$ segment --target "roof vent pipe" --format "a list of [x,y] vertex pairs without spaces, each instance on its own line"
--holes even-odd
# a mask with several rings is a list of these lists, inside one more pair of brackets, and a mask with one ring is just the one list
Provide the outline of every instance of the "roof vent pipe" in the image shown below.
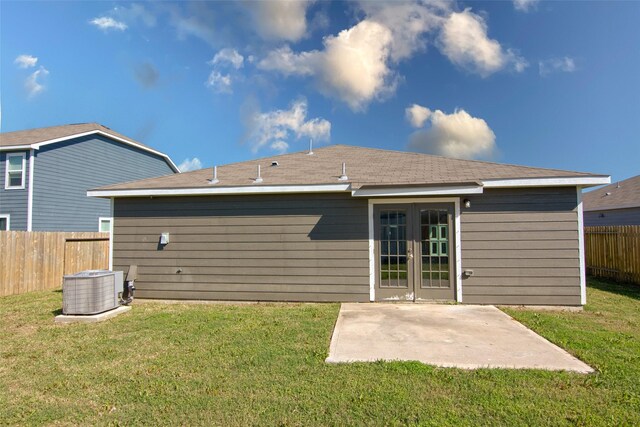
[[257,177],[254,181],[254,183],[262,183],[263,181],[262,177],[261,176],[261,168],[259,164],[257,167]]
[[311,155],[315,154],[313,152],[313,141],[314,140],[310,139],[309,146],[309,150],[307,154],[307,155]]
[[213,179],[210,180],[210,184],[216,184],[220,181],[219,180],[217,176],[217,166],[214,166],[213,171]]
[[338,178],[340,181],[344,181],[348,180],[348,176],[346,174],[346,164],[344,161],[342,164],[342,173],[340,177]]

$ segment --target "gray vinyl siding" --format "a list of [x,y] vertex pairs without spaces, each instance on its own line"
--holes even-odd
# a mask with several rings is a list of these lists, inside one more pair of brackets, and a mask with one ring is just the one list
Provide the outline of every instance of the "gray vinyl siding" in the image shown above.
[[502,189],[485,189],[484,194],[465,197],[471,200],[471,208],[461,208],[461,234],[462,270],[473,270],[473,276],[462,278],[463,303],[535,305],[580,305],[580,277],[577,208],[577,196],[575,187],[563,188]]
[[[28,187],[29,185],[29,151],[17,151],[13,152],[0,152],[0,214],[10,214],[10,230],[22,231],[27,230]],[[26,153],[26,159],[25,184],[24,189],[5,189],[5,184],[6,164],[7,154],[13,154],[15,153]]]
[[[141,298],[288,301],[369,301],[369,277],[367,201],[353,199],[347,194],[320,194],[316,195],[284,195],[135,198],[117,198],[114,207],[114,269],[127,272],[129,265],[138,265],[137,296]],[[170,232],[170,243],[163,248],[158,245],[161,232]]]
[[87,190],[105,185],[170,174],[174,173],[164,158],[101,136],[93,135],[46,146],[36,152],[34,171],[33,231],[98,231],[98,218],[110,216],[110,200],[86,197]]
[[622,225],[640,225],[640,207],[632,208],[610,210],[594,211],[584,212],[584,226],[599,226]]

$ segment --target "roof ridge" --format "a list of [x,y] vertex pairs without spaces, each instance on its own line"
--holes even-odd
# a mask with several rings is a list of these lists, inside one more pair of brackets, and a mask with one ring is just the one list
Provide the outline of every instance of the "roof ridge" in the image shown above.
[[[465,159],[453,157],[449,157],[440,155],[410,151],[412,152],[372,147],[362,147],[346,144],[333,144],[332,147],[341,146],[352,148],[372,150],[376,151],[391,152],[407,155],[408,154],[422,156],[426,156],[450,160],[465,162],[473,162],[488,165],[492,165],[516,167],[539,170],[569,172],[580,174],[585,174],[585,172],[554,168],[550,168],[531,166],[508,163],[504,163],[472,159]],[[609,176],[605,174],[588,174],[591,175]],[[328,147],[320,147],[324,149]]]

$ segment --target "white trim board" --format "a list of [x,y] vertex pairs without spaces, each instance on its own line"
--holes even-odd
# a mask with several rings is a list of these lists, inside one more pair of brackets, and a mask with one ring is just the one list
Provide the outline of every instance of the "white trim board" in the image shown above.
[[121,189],[107,190],[95,189],[87,192],[88,197],[129,197],[152,196],[179,196],[202,195],[231,194],[272,194],[302,192],[337,192],[350,191],[353,197],[411,197],[444,196],[472,194],[482,194],[485,188],[518,188],[568,186],[576,186],[587,187],[610,183],[610,177],[583,177],[579,178],[548,178],[497,180],[490,180],[482,181],[481,185],[426,187],[405,187],[369,188],[351,189],[351,184],[339,184],[277,185],[267,186],[255,185],[220,187],[192,187],[172,189],[167,188],[151,189]]
[[325,185],[286,185],[266,186],[258,185],[252,186],[230,187],[189,188],[181,189],[120,190],[91,190],[87,191],[87,197],[129,197],[152,196],[176,196],[199,195],[223,195],[246,194],[270,194],[293,193],[316,193],[339,192],[350,191],[351,184],[327,184]]
[[29,152],[29,163],[28,186],[27,214],[27,231],[32,231],[33,221],[33,206],[34,184],[34,176],[35,156],[35,152],[32,148]]
[[462,288],[461,231],[460,228],[460,199],[457,197],[431,197],[429,198],[398,198],[376,199],[368,199],[369,256],[370,301],[375,301],[375,267],[374,230],[373,205],[378,204],[444,203],[454,203],[455,250],[456,264],[456,284],[456,302],[463,303]]
[[153,149],[119,137],[101,130],[91,130],[93,131],[84,132],[48,140],[26,145],[0,147],[0,151],[13,151],[23,149],[31,149],[38,150],[43,146],[65,141],[81,137],[95,134],[103,136],[117,141],[160,156],[166,160],[174,171],[178,173],[180,172],[178,168],[168,155]]
[[586,267],[584,241],[584,227],[583,212],[582,191],[581,187],[577,187],[577,210],[578,230],[579,252],[580,285],[581,305],[586,305]]
[[110,201],[110,217],[98,217],[98,232],[100,232],[100,228],[102,221],[108,220],[109,222],[109,263],[108,261],[109,266],[109,270],[113,270],[113,237],[114,225],[113,208],[114,202],[112,198]]
[[599,177],[566,177],[544,178],[528,178],[506,179],[488,179],[482,181],[484,188],[499,188],[522,187],[542,187],[565,186],[581,186],[588,187],[611,183],[611,176],[601,176]]
[[387,188],[357,189],[351,192],[353,197],[405,197],[428,196],[437,196],[475,194],[483,194],[483,187],[479,185],[469,185],[467,186],[452,186],[430,187],[401,187]]

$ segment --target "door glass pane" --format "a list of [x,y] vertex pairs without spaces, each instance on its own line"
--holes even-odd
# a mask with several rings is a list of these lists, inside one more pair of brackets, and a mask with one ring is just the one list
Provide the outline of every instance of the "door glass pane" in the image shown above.
[[407,235],[406,211],[402,210],[385,210],[380,212],[379,216],[380,224],[380,243],[379,278],[381,287],[402,288],[408,288],[407,247],[406,237]]
[[429,209],[421,211],[420,219],[421,223],[421,250],[422,260],[421,264],[422,280],[421,286],[424,288],[449,288],[450,284],[449,275],[449,240],[448,211],[440,209]]

